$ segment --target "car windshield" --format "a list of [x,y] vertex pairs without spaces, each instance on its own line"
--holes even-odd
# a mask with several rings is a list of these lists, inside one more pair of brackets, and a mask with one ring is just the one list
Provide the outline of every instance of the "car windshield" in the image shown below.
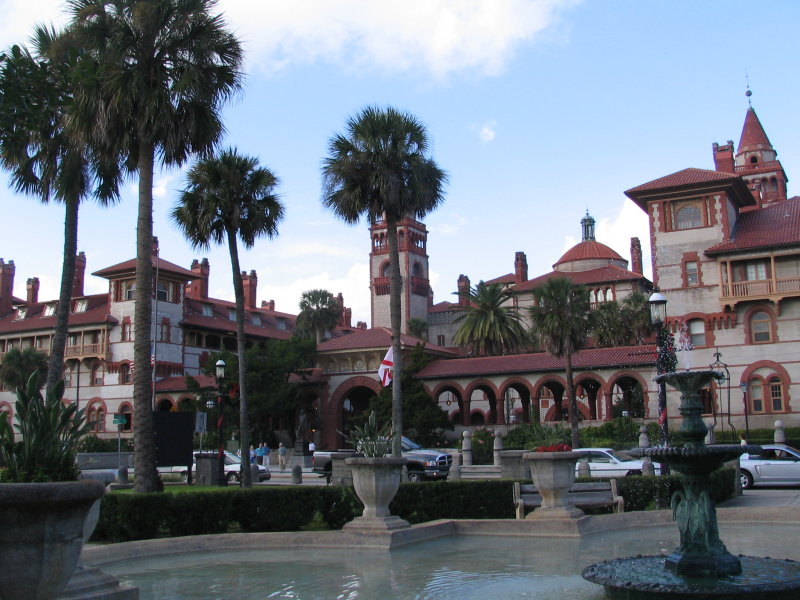
[[413,442],[404,436],[401,441],[401,445],[402,449],[407,451],[410,450],[414,450],[421,449],[421,446]]

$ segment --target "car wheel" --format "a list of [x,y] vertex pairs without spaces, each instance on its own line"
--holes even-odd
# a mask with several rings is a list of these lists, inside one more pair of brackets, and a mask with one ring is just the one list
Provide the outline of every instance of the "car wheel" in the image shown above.
[[228,473],[227,478],[228,483],[239,483],[240,481],[240,474],[237,472],[232,472]]
[[408,474],[408,478],[409,482],[415,482],[413,483],[421,482],[424,480],[424,476],[421,472],[415,471],[410,471]]
[[627,472],[626,476],[640,476],[642,475],[642,471],[638,470],[632,470]]
[[751,489],[754,483],[753,476],[747,471],[741,469],[740,474],[741,487],[744,489]]

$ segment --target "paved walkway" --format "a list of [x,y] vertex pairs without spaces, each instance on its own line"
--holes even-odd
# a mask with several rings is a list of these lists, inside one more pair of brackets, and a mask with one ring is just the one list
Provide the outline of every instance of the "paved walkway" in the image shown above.
[[723,508],[780,508],[787,507],[800,508],[800,489],[793,487],[781,488],[777,487],[765,488],[758,487],[747,490],[743,490],[743,495],[730,499],[719,506]]

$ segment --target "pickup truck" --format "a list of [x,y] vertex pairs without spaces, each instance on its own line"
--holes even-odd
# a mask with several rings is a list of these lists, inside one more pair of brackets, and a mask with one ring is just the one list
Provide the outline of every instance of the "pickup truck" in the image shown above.
[[[425,449],[407,438],[403,437],[401,443],[402,456],[407,459],[407,466],[409,481],[416,482],[427,480],[442,480],[447,478],[452,461],[452,455],[435,449]],[[313,471],[325,477],[330,482],[332,467],[331,451],[318,451],[313,452],[312,461]],[[349,449],[342,449],[334,452],[347,452],[355,454],[355,450]]]

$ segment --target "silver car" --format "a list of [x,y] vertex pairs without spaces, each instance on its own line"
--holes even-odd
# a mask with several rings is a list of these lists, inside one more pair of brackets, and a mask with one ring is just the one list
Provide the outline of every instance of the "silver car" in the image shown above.
[[[582,459],[587,457],[592,477],[622,477],[630,475],[642,475],[642,460],[633,460],[618,454],[611,448],[578,448],[571,451],[579,454]],[[580,466],[580,459],[576,466],[576,474]]]
[[740,457],[740,476],[742,488],[748,489],[756,485],[800,485],[800,451],[790,446],[779,444],[762,445],[763,451],[759,454],[745,454]]

